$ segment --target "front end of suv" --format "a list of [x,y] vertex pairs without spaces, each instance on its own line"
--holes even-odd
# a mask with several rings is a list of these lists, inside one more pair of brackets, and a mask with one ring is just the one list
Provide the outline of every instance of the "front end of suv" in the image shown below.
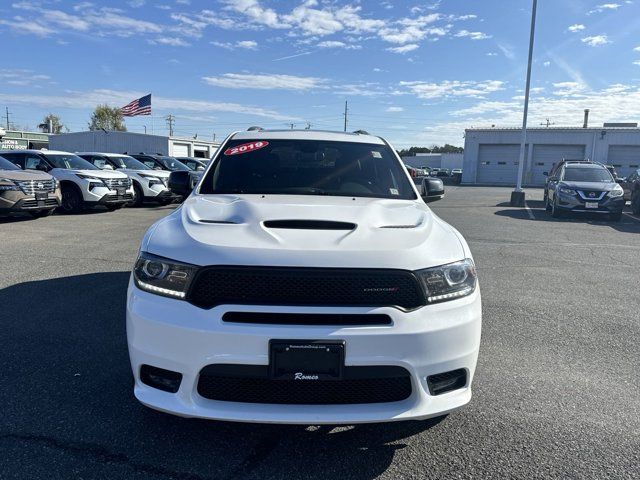
[[577,187],[573,185],[564,183],[559,183],[557,190],[558,202],[556,207],[567,213],[587,213],[606,214],[615,216],[621,214],[625,204],[624,193],[622,189],[619,185],[615,185],[585,188]]
[[[23,178],[26,175],[11,175],[6,172],[0,171],[0,214],[21,213],[29,213],[36,217],[49,215],[61,204],[61,193],[59,183],[55,179],[48,175],[38,174],[32,175],[38,178]],[[18,176],[21,178],[14,178]]]
[[[469,247],[459,233],[432,213],[420,197],[394,151],[378,137],[306,132],[257,136],[249,131],[255,149],[270,142],[283,159],[297,158],[284,153],[288,137],[321,141],[330,146],[346,142],[369,154],[368,161],[354,154],[355,161],[384,164],[393,157],[395,173],[404,175],[399,186],[384,196],[333,195],[321,193],[295,194],[208,193],[206,189],[210,171],[181,207],[152,226],[144,237],[129,285],[127,304],[127,335],[136,398],[148,407],[180,416],[246,422],[306,424],[346,424],[424,419],[446,414],[468,404],[480,345],[482,309],[476,270]],[[335,161],[335,171],[343,174],[349,165],[339,169],[330,147],[322,155],[311,152],[305,143],[300,154],[322,166]],[[243,153],[244,144],[219,150],[231,156],[234,148]],[[211,169],[232,175],[214,163]],[[255,180],[262,187],[269,175]],[[264,173],[265,163],[259,160],[257,167]],[[241,168],[243,179],[252,174]]]

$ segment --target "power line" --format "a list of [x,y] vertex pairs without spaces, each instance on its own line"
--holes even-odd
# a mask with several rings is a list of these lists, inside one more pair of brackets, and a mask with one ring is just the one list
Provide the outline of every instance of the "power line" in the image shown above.
[[348,118],[348,101],[345,100],[344,119],[344,132],[348,131],[347,130]]
[[9,112],[9,111],[8,107],[5,107],[6,115],[5,114],[6,122],[6,129],[9,130],[10,130],[10,115],[13,113]]

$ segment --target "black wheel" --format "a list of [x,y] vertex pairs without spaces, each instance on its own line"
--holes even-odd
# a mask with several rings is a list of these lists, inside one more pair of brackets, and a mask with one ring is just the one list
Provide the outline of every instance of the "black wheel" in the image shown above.
[[618,222],[621,220],[622,216],[622,212],[617,212],[609,215],[609,219],[614,222]]
[[640,191],[636,191],[632,197],[631,202],[631,206],[632,210],[635,215],[640,215]]
[[549,199],[547,194],[545,192],[545,196],[544,200],[545,204],[545,209],[547,212],[551,212],[552,208],[549,202]]
[[70,186],[65,186],[62,190],[62,198],[61,209],[66,213],[77,213],[82,210],[82,205],[83,201],[81,196],[79,192],[74,188]]
[[134,194],[133,199],[128,205],[128,206],[133,207],[141,207],[143,204],[144,199],[143,192],[140,186],[136,183],[135,182],[133,186],[134,188]]
[[554,201],[551,205],[551,216],[554,218],[560,218],[562,214],[560,210],[557,205],[557,197],[554,197]]
[[50,210],[29,211],[30,215],[34,218],[38,218],[45,217],[52,215],[54,211],[54,209],[49,209]]

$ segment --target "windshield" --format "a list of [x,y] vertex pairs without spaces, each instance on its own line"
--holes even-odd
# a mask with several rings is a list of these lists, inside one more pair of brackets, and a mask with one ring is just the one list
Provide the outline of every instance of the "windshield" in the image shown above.
[[299,194],[408,199],[416,199],[415,194],[402,165],[388,146],[384,145],[328,141],[301,140],[230,141],[202,183],[200,193],[207,193]]
[[592,168],[566,167],[563,178],[564,181],[583,182],[613,182],[613,178],[609,171],[605,168]]
[[179,161],[175,158],[171,157],[162,157],[160,160],[165,166],[168,170],[173,171],[192,171],[188,167]]
[[67,169],[99,170],[100,169],[89,162],[78,156],[73,154],[45,154],[46,159],[56,168]]
[[109,160],[114,164],[116,168],[130,169],[135,170],[150,170],[152,169],[141,162],[134,158],[126,155],[119,156],[108,156]]
[[22,170],[19,168],[11,162],[2,157],[0,157],[0,170]]

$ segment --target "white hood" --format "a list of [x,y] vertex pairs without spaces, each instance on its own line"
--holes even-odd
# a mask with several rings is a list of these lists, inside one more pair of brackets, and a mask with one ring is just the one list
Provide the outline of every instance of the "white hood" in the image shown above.
[[[322,196],[254,195],[194,195],[187,199],[181,208],[158,222],[150,229],[142,244],[143,250],[169,258],[199,265],[212,265],[216,264],[241,265],[392,268],[415,270],[461,260],[469,253],[456,231],[432,213],[422,201]],[[275,220],[313,220],[355,223],[355,229],[340,230],[268,228],[263,222]]]
[[85,175],[101,179],[114,179],[127,178],[127,175],[121,172],[105,170],[100,170],[86,169],[88,170],[80,169],[57,169],[59,170],[63,170],[68,173]]
[[165,180],[169,178],[170,172],[162,170],[149,170],[127,169],[122,168],[116,170],[123,173],[128,175],[133,174],[144,176],[151,176],[159,178]]

